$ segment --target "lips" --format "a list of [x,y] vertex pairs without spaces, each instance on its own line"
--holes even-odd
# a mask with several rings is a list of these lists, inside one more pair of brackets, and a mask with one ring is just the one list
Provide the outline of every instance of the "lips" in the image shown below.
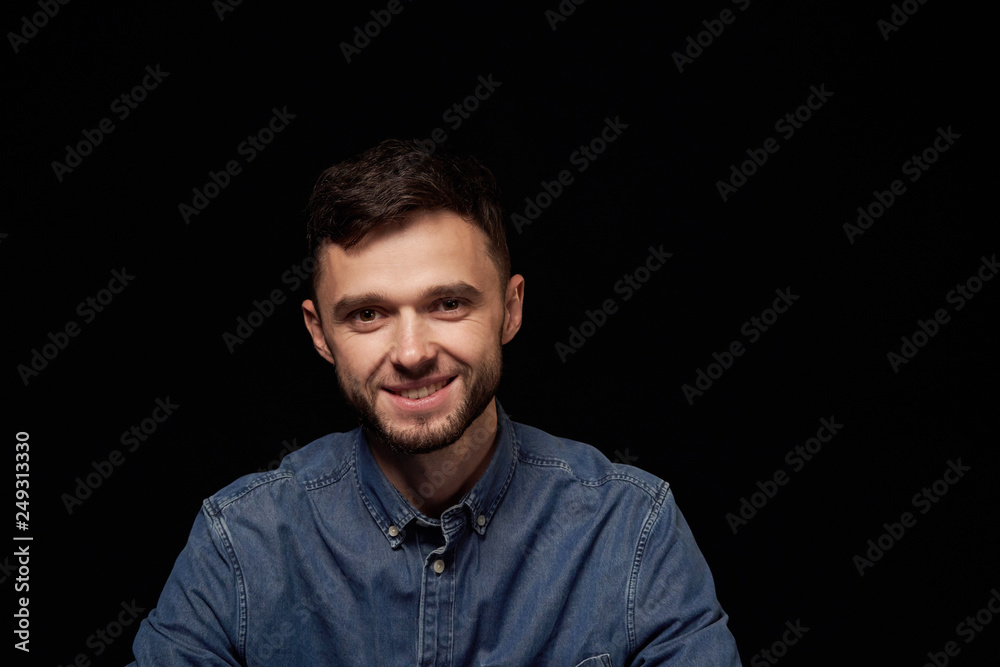
[[455,378],[452,377],[413,387],[403,387],[399,386],[393,387],[385,387],[386,390],[396,395],[412,400],[422,399],[433,394],[447,385]]

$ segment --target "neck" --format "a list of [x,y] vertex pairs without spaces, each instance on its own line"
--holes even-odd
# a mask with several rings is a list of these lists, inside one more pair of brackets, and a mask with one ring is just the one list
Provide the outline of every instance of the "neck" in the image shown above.
[[409,455],[396,453],[373,439],[369,439],[373,456],[388,480],[416,508],[427,516],[435,519],[464,496],[476,483],[488,467],[495,449],[498,421],[495,398],[455,443],[437,451],[423,454]]

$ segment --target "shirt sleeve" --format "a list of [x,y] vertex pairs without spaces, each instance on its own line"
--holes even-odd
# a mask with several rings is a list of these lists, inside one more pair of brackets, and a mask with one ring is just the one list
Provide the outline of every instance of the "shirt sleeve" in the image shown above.
[[245,636],[240,604],[242,587],[239,565],[221,518],[206,504],[196,518],[187,543],[177,559],[156,606],[142,622],[133,645],[136,667],[223,666],[242,665],[240,642]]
[[661,505],[651,513],[639,543],[636,561],[639,567],[633,594],[629,596],[632,609],[630,616],[635,650],[629,663],[633,667],[658,665],[681,666],[740,667],[741,663],[734,638],[727,625],[728,617],[717,600],[714,582],[710,569],[673,497],[672,491],[668,488]]

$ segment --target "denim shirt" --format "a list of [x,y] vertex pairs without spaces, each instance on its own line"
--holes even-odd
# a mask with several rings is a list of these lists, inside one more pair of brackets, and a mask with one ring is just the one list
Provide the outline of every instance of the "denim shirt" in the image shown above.
[[387,479],[373,457],[362,430],[327,435],[286,456],[277,470],[244,476],[205,501],[156,606],[142,622],[134,643],[135,666],[227,665],[311,666],[315,665],[444,666],[552,665],[556,666],[701,665],[716,667],[741,664],[725,613],[717,600],[712,575],[665,481],[632,466],[611,463],[598,449],[510,421],[497,401],[498,435],[489,467],[462,500],[434,520],[420,512]]

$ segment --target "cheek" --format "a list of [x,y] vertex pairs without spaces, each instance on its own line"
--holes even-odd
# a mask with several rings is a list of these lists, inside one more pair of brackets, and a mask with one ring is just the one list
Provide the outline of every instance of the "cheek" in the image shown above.
[[493,330],[490,323],[476,323],[475,325],[451,327],[441,339],[442,349],[453,358],[469,366],[475,366],[490,356],[499,344],[499,334]]
[[366,378],[375,370],[379,361],[383,358],[386,347],[385,342],[378,335],[347,335],[332,337],[333,350],[338,364],[342,365],[343,369],[355,377]]

